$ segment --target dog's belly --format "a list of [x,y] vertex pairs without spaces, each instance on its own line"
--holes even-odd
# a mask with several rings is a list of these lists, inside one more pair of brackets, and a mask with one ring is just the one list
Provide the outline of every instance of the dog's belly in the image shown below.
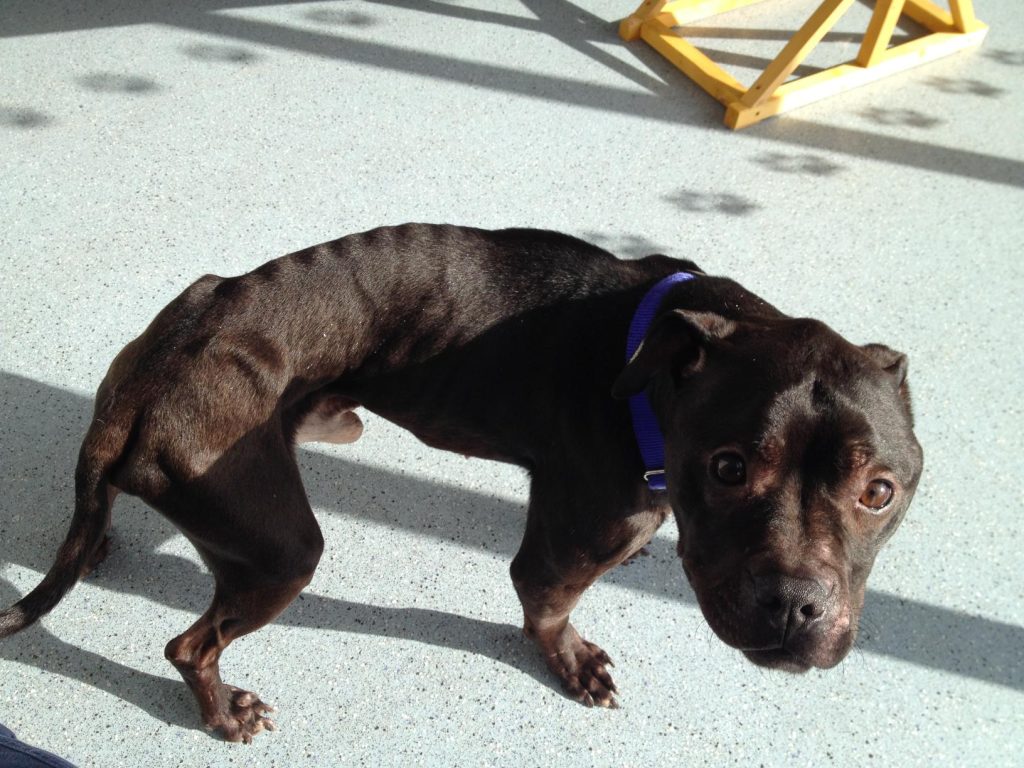
[[[295,427],[295,443],[320,442],[342,444],[354,442],[361,436],[364,428],[362,421],[354,411],[360,404],[343,396],[329,395],[317,400]],[[485,441],[462,430],[436,427],[430,428],[382,412],[380,415],[406,429],[429,447],[479,458],[510,461],[502,452],[485,445]]]
[[477,381],[479,377],[467,376],[461,381],[445,376],[435,378],[401,374],[351,384],[343,381],[331,389],[376,415],[402,428],[430,447],[471,457],[498,461],[530,467],[529,441],[512,424],[522,427],[524,419],[512,415],[521,410],[506,397],[482,396],[480,392],[491,392],[486,385],[465,386],[465,380]]
[[522,459],[513,456],[511,452],[504,450],[492,441],[468,431],[441,427],[408,426],[395,419],[389,418],[395,423],[407,429],[424,444],[437,449],[457,453],[467,457],[479,458],[523,465]]

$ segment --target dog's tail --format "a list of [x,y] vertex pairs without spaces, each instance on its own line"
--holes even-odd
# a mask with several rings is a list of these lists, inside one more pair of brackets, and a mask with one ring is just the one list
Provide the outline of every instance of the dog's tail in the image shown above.
[[52,609],[90,568],[99,551],[109,525],[111,504],[109,472],[125,451],[133,419],[104,422],[95,419],[82,445],[75,476],[75,507],[69,531],[59,549],[54,563],[39,585],[13,606],[0,612],[0,639],[15,633],[35,622]]

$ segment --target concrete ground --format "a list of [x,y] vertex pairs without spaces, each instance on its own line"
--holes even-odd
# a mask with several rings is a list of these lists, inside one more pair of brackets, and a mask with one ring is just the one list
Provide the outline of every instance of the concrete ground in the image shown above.
[[[85,766],[532,765],[659,766],[1012,766],[1024,762],[1024,501],[1020,488],[1024,201],[1024,22],[1016,0],[977,0],[977,12],[993,29],[982,47],[735,134],[721,127],[722,110],[643,44],[619,42],[613,22],[633,9],[626,0],[338,0],[334,2],[98,0],[6,0],[0,9],[0,599],[6,606],[37,584],[67,526],[74,459],[97,385],[113,355],[189,282],[205,272],[234,275],[291,250],[378,225],[412,220],[554,228],[585,236],[626,257],[662,250],[737,278],[788,312],[820,317],[856,342],[882,341],[908,352],[926,473],[908,519],[875,567],[858,647],[838,669],[795,677],[755,669],[710,634],[674,557],[671,523],[654,540],[650,556],[610,574],[584,596],[575,624],[615,658],[621,710],[588,710],[563,697],[518,628],[520,611],[506,571],[524,525],[525,477],[513,468],[437,453],[375,417],[358,445],[301,451],[304,476],[328,549],[312,585],[275,624],[232,645],[223,663],[225,680],[260,692],[279,707],[279,730],[245,746],[224,743],[203,732],[190,696],[162,654],[164,644],[207,606],[211,584],[191,548],[166,522],[136,501],[119,499],[114,512],[115,544],[108,561],[38,626],[0,643],[0,719],[25,739]],[[780,0],[697,26],[692,36],[749,83],[813,2]],[[857,5],[818,64],[851,57],[868,9]]]

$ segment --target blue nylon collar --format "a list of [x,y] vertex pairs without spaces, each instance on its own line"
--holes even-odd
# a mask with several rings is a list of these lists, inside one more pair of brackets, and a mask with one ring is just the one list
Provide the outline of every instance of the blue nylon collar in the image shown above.
[[[664,438],[645,391],[629,397],[629,404],[635,436],[645,467],[644,479],[651,490],[666,490],[665,477]],[[667,292],[675,285],[693,279],[695,274],[687,272],[678,272],[664,278],[652,287],[641,301],[632,319],[627,338],[626,358],[627,362],[632,359],[647,333],[651,323]]]

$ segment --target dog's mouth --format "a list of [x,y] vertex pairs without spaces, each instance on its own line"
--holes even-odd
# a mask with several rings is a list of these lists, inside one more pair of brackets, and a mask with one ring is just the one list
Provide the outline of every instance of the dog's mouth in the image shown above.
[[818,621],[796,626],[781,617],[775,617],[752,599],[742,600],[742,582],[727,580],[717,583],[697,583],[691,578],[700,608],[713,632],[726,644],[742,652],[749,661],[761,667],[792,673],[804,673],[813,668],[828,669],[840,663],[852,645],[855,634],[851,629],[851,607],[846,600],[836,600]]
[[705,611],[705,617],[714,632],[722,641],[743,653],[750,662],[762,667],[793,673],[804,673],[813,668],[828,669],[840,663],[852,645],[852,635],[833,624],[813,632],[794,634],[782,632],[759,621],[757,617],[745,613],[724,611],[719,606],[717,611]]
[[801,658],[791,651],[783,647],[761,649],[741,649],[744,654],[750,661],[759,666],[782,671],[799,674],[805,673],[814,666]]

